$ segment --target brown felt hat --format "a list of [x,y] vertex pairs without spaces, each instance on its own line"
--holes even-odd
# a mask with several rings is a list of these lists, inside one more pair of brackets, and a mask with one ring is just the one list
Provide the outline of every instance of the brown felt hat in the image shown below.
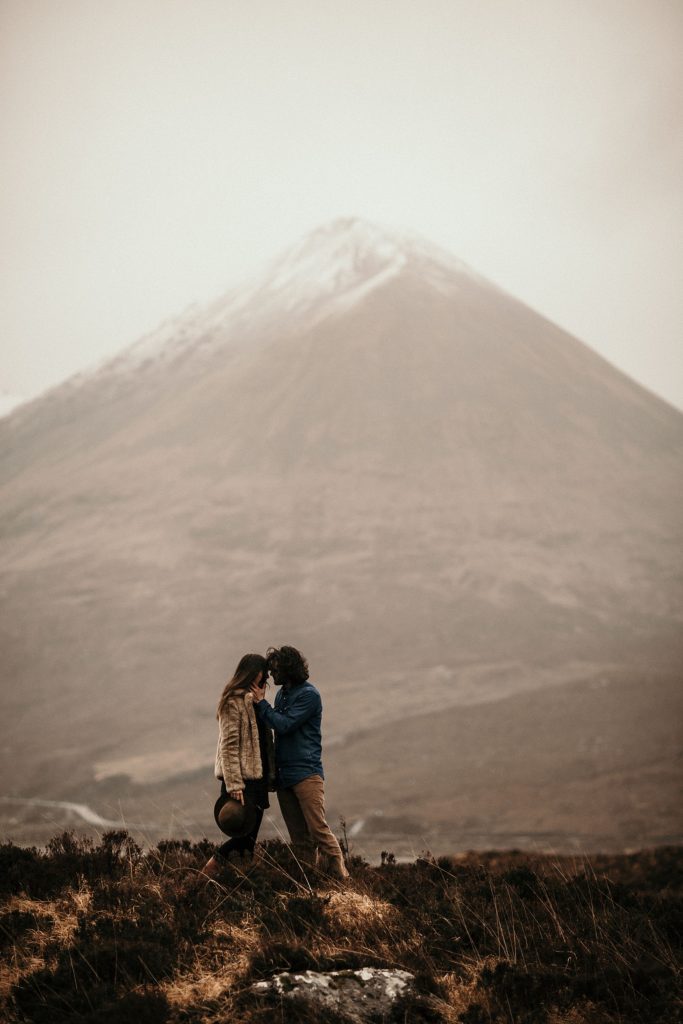
[[231,797],[221,807],[216,817],[217,824],[223,833],[232,838],[240,838],[250,833],[255,826],[257,813],[256,808],[250,804],[243,804]]

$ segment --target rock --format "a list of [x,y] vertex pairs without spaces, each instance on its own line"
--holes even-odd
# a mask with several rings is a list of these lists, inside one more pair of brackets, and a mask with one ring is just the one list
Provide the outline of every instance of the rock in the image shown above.
[[403,970],[368,968],[325,972],[306,971],[300,972],[282,972],[265,981],[255,983],[251,988],[257,995],[268,996],[275,995],[287,998],[302,998],[348,1016],[349,1021],[364,1022],[387,1013],[396,999],[407,994],[412,987],[413,975]]

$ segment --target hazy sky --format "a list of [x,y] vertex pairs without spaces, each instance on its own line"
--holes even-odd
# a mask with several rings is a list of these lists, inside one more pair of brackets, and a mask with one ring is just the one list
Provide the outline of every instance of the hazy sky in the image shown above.
[[588,343],[645,385],[682,407],[683,134],[679,117],[682,87],[683,1],[674,0],[240,0],[0,0],[1,230],[2,257],[0,389],[32,394],[133,341],[195,300],[211,299],[308,229],[338,216],[355,215],[424,233]]

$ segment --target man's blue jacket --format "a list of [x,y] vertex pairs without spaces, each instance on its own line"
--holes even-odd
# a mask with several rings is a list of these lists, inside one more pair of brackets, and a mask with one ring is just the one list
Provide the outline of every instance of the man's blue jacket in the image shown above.
[[308,680],[302,684],[291,687],[282,686],[276,695],[273,708],[265,699],[255,705],[260,718],[272,728],[275,734],[275,755],[278,788],[288,788],[316,773],[324,778],[321,756],[321,734],[322,700],[319,692]]

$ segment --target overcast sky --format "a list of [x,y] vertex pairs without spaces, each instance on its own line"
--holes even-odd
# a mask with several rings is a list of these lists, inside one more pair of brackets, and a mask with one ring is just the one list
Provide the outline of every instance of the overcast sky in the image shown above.
[[336,217],[355,215],[424,233],[589,344],[646,386],[683,408],[682,237],[683,134],[681,126],[683,3],[678,0],[219,0],[0,0],[0,87],[3,184],[0,201],[2,260],[0,389],[32,394],[124,346],[189,304],[213,298],[307,230]]

